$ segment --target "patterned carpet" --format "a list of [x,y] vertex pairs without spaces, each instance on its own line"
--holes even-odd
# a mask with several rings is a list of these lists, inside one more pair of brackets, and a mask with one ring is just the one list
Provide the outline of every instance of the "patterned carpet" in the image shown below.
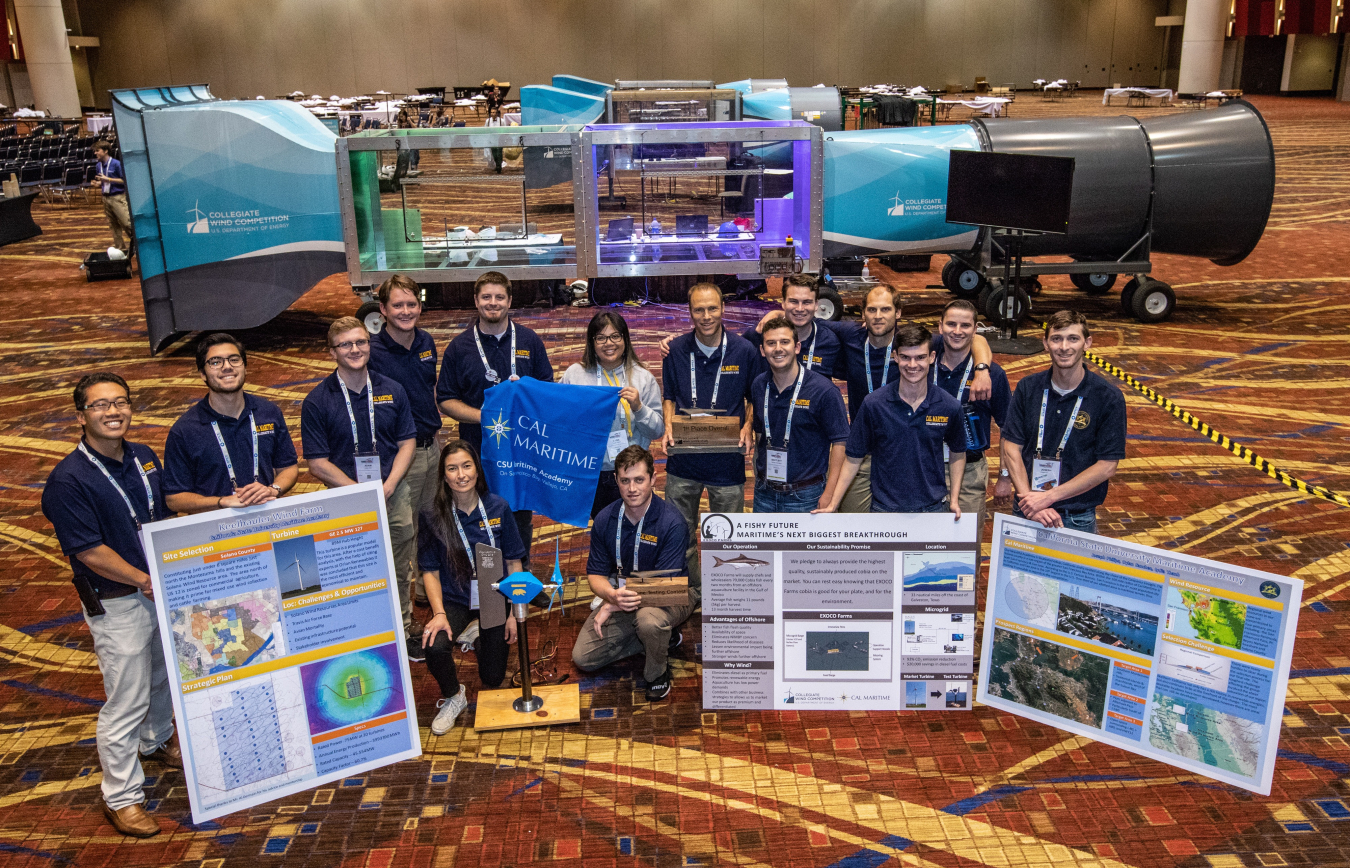
[[[1303,578],[1307,584],[1272,796],[1265,799],[984,707],[968,713],[714,713],[701,710],[697,624],[686,625],[671,699],[645,704],[639,668],[626,663],[582,679],[583,721],[560,729],[478,735],[464,725],[437,739],[424,728],[423,758],[194,827],[180,774],[149,766],[149,803],[163,834],[142,842],[119,837],[100,815],[94,731],[102,690],[96,660],[56,542],[38,507],[44,478],[77,438],[69,392],[81,373],[109,367],[125,375],[135,389],[136,438],[161,449],[169,425],[202,390],[185,341],[150,359],[137,282],[85,283],[77,267],[84,254],[109,243],[100,210],[37,208],[42,237],[0,250],[0,453],[0,865],[400,866],[511,865],[545,861],[562,865],[919,866],[1225,866],[1350,864],[1350,634],[1350,510],[1282,487],[1127,390],[1131,442],[1103,514],[1104,534]],[[1350,268],[1338,258],[1350,245],[1350,105],[1310,99],[1255,98],[1270,123],[1279,159],[1277,197],[1270,227],[1253,256],[1237,267],[1159,256],[1155,275],[1175,286],[1180,302],[1171,322],[1147,327],[1121,317],[1116,295],[1090,298],[1052,277],[1034,303],[1038,313],[1072,306],[1089,316],[1101,355],[1297,477],[1350,492],[1350,472],[1341,455],[1350,436]],[[294,428],[304,394],[332,368],[321,350],[326,324],[356,307],[344,277],[328,278],[273,323],[247,333],[253,387],[283,407]],[[518,317],[543,333],[559,370],[578,358],[589,310],[531,310]],[[567,658],[583,606],[531,620],[536,657],[557,646],[557,676],[578,680]],[[934,272],[899,275],[907,315],[930,320],[947,298]],[[626,309],[650,362],[660,335],[685,328],[681,311],[654,305]],[[544,572],[554,538],[561,540],[568,575],[583,569],[587,535],[539,520],[536,556]],[[1126,112],[1088,93],[1067,104],[1018,99],[1013,115]],[[434,311],[424,319],[441,346],[464,325],[464,311]],[[428,723],[436,696],[433,679],[415,663],[418,715]],[[1002,359],[1013,380],[1046,364],[1043,357]],[[740,303],[729,317],[748,324],[765,306]],[[462,669],[475,696],[475,666]]]

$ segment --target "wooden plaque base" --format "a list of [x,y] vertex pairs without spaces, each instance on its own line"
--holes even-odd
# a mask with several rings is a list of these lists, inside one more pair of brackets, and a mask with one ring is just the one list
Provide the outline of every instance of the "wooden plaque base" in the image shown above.
[[626,582],[626,587],[642,597],[642,606],[662,607],[685,606],[689,605],[689,586],[687,577],[654,577],[643,580],[637,577],[630,577]]
[[477,700],[474,727],[476,731],[488,731],[576,723],[580,721],[580,707],[579,684],[565,684],[533,687],[533,693],[543,699],[544,704],[538,711],[524,714],[515,711],[511,704],[522,694],[520,688],[480,691]]
[[693,417],[679,416],[674,419],[672,425],[672,445],[667,454],[727,452],[742,452],[739,442],[741,422],[736,416],[713,416]]

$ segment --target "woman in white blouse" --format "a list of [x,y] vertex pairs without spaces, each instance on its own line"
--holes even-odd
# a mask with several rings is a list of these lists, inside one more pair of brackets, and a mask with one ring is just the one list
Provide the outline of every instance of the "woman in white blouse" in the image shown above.
[[655,379],[633,349],[628,326],[622,316],[611,310],[601,310],[595,314],[587,329],[587,341],[581,363],[571,365],[564,374],[563,384],[617,386],[621,388],[619,404],[614,418],[591,512],[592,518],[607,505],[620,498],[614,471],[614,457],[631,443],[647,448],[652,440],[664,434],[661,391]]

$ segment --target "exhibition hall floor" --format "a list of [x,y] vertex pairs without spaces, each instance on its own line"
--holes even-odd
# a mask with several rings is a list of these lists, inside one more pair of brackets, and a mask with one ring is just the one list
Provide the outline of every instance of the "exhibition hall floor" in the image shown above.
[[[449,735],[430,736],[436,684],[420,663],[412,666],[424,756],[199,826],[192,825],[181,773],[148,765],[148,803],[163,832],[150,840],[123,839],[102,819],[94,732],[103,693],[97,664],[61,552],[38,506],[45,477],[77,439],[70,389],[81,374],[102,368],[122,372],[134,389],[135,438],[161,449],[170,423],[203,392],[187,341],[150,358],[137,282],[84,283],[81,257],[109,243],[101,209],[85,206],[33,209],[44,236],[0,250],[0,463],[0,865],[387,866],[558,865],[923,866],[1223,866],[1350,865],[1350,509],[1289,489],[1233,456],[1127,388],[1131,444],[1101,516],[1103,534],[1302,578],[1306,585],[1272,796],[1260,797],[988,708],[965,712],[712,712],[700,708],[699,626],[686,623],[671,698],[649,706],[635,662],[579,678],[568,657],[585,606],[531,619],[536,658],[557,647],[556,676],[582,685],[582,722],[550,730],[475,735],[472,706]],[[1052,277],[1034,303],[1038,314],[1069,306],[1089,316],[1100,355],[1299,479],[1350,492],[1350,470],[1342,459],[1350,434],[1350,263],[1350,104],[1310,99],[1253,98],[1269,121],[1277,152],[1278,187],[1270,226],[1253,256],[1234,268],[1160,255],[1154,275],[1174,285],[1179,303],[1171,322],[1147,327],[1120,315],[1117,293],[1091,298]],[[327,323],[356,307],[344,277],[335,275],[269,325],[246,332],[253,389],[281,405],[296,433],[302,397],[332,368],[322,348]],[[522,310],[518,319],[543,333],[558,372],[579,358],[590,309]],[[539,520],[534,551],[537,570],[547,577],[555,538],[561,540],[565,575],[583,569],[588,534]],[[657,367],[659,335],[687,328],[681,308],[625,307],[644,358]],[[947,298],[934,271],[899,275],[907,315],[930,323]],[[1067,106],[1019,97],[1012,115],[1127,113],[1086,92]],[[469,319],[464,311],[430,311],[424,321],[441,346]],[[1043,356],[1000,359],[1014,380],[1047,364]],[[737,303],[727,319],[749,324],[766,306]],[[476,667],[460,669],[475,696]],[[300,491],[318,487],[302,474]]]

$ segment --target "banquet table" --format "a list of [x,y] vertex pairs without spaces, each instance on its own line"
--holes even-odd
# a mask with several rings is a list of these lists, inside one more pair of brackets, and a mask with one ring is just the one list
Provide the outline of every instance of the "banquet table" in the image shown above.
[[1132,87],[1124,87],[1122,88],[1108,88],[1104,89],[1103,105],[1110,105],[1112,97],[1122,95],[1127,95],[1135,92],[1167,102],[1171,101],[1174,93],[1172,89],[1160,88]]

